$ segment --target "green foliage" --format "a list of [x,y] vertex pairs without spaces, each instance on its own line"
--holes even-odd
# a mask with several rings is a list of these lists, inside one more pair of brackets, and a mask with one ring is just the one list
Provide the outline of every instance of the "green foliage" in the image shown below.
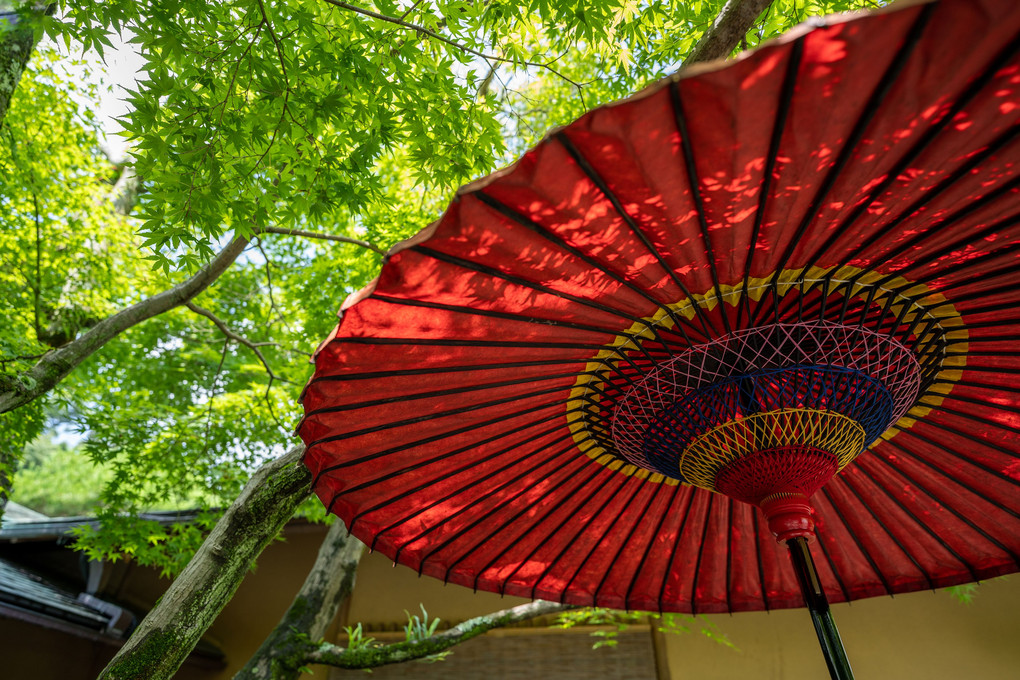
[[554,627],[569,628],[581,625],[600,627],[590,634],[597,639],[593,644],[593,649],[616,646],[618,634],[634,624],[647,624],[655,626],[659,632],[670,634],[686,634],[696,629],[699,633],[718,643],[737,651],[740,650],[710,620],[701,615],[691,615],[676,613],[664,613],[660,614],[647,612],[620,611],[602,608],[582,608],[559,613]]
[[98,506],[100,491],[111,476],[109,471],[92,463],[80,447],[70,447],[66,443],[54,444],[51,435],[45,434],[28,445],[16,476],[17,482],[12,491],[12,500],[49,516],[73,516],[93,514]]
[[950,595],[961,604],[971,604],[978,591],[978,583],[969,583],[961,585],[948,587],[946,590]]

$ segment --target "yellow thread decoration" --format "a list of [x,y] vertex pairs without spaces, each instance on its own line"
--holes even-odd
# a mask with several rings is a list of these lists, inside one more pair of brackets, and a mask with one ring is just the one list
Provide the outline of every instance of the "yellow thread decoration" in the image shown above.
[[690,484],[713,491],[717,473],[732,462],[756,451],[797,446],[819,449],[836,456],[839,471],[853,460],[863,449],[866,431],[853,419],[831,411],[807,409],[785,409],[778,411],[755,413],[745,417],[726,422],[702,434],[685,449],[680,459],[681,472]]

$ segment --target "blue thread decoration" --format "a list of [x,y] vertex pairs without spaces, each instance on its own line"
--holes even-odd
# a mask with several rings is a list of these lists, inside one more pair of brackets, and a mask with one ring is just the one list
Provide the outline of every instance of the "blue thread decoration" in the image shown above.
[[696,438],[722,424],[751,414],[791,409],[803,409],[835,412],[856,421],[865,431],[864,449],[877,439],[891,423],[894,405],[893,397],[881,382],[863,372],[839,366],[815,365],[799,365],[791,367],[735,375],[681,396],[659,412],[646,430],[643,451],[649,462],[656,470],[672,478],[684,480],[679,468],[679,455]]

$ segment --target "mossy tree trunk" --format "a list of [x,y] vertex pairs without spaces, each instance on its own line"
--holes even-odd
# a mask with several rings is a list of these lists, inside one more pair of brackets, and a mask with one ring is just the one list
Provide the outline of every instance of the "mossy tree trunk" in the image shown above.
[[296,680],[300,674],[301,658],[296,665],[291,657],[293,642],[301,630],[301,639],[319,640],[324,637],[340,606],[353,590],[357,566],[366,548],[360,541],[349,535],[343,522],[336,520],[325,537],[314,566],[292,604],[279,623],[242,670],[234,676],[234,680]]
[[11,98],[19,82],[35,45],[33,29],[20,19],[11,2],[0,1],[0,126],[6,116]]
[[266,464],[255,473],[238,498],[229,508],[191,561],[100,675],[100,680],[169,680],[231,598],[255,559],[292,516],[297,506],[309,495],[310,475],[301,460],[304,448],[298,445],[280,458]]

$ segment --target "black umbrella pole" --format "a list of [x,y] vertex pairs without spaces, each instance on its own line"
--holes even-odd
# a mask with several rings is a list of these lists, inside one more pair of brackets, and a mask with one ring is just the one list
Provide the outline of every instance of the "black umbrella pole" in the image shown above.
[[814,625],[832,680],[853,680],[853,674],[821,584],[810,552],[807,538],[795,537],[786,541],[803,595],[810,612]]

